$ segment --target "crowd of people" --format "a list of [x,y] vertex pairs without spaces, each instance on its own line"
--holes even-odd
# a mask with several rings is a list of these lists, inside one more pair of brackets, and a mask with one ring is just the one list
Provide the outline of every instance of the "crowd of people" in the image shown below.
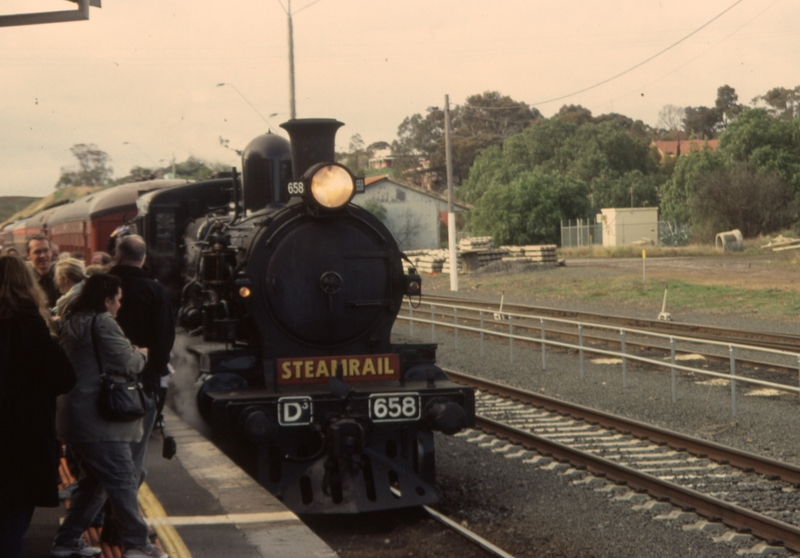
[[[50,507],[59,506],[58,463],[65,456],[78,477],[70,492],[66,518],[56,529],[51,557],[98,556],[103,549],[89,545],[83,533],[92,525],[101,526],[101,539],[122,548],[122,558],[168,558],[150,539],[148,528],[138,509],[137,494],[147,472],[147,442],[165,400],[162,378],[167,375],[175,331],[168,291],[145,271],[146,245],[141,236],[129,235],[116,239],[114,259],[106,252],[95,252],[87,263],[81,254],[58,254],[58,247],[45,236],[37,234],[29,237],[24,255],[9,247],[0,256],[0,479],[0,557],[21,557],[25,535],[37,506]],[[97,410],[103,372],[119,381],[140,381],[152,403],[144,417],[126,422],[108,420]]]

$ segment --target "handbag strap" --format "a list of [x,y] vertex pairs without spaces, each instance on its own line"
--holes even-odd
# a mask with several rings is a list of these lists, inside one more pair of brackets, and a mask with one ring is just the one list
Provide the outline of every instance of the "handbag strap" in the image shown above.
[[99,370],[100,376],[103,377],[104,375],[101,359],[99,353],[97,342],[96,343],[95,325],[97,314],[95,314],[92,319],[90,328],[92,344]]

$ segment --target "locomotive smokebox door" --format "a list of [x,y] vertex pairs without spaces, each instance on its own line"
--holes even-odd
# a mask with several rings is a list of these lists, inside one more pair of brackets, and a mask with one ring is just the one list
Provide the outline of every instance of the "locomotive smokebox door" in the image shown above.
[[352,340],[362,334],[392,307],[388,253],[381,245],[381,240],[377,235],[367,234],[357,221],[345,218],[329,217],[320,219],[308,218],[288,232],[269,259],[267,278],[263,285],[266,300],[283,329],[292,336],[309,343],[334,345]]

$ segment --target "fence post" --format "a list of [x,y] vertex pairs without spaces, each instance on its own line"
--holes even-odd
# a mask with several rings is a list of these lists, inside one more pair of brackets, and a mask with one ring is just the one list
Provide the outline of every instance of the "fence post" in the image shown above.
[[730,362],[731,386],[732,408],[732,416],[736,417],[737,411],[737,407],[736,384],[735,378],[736,372],[735,351],[733,346],[729,346],[730,358]]
[[546,344],[545,321],[542,317],[540,320],[541,326],[541,336],[542,344],[541,342],[542,360],[542,371],[546,370],[547,366],[546,359]]
[[623,373],[623,388],[628,388],[627,367],[626,353],[625,336],[625,331],[620,329],[621,339],[622,367]]
[[579,323],[578,325],[579,347],[580,372],[580,378],[585,379],[584,357],[583,342],[583,324]]
[[675,365],[676,359],[676,354],[675,341],[673,337],[670,337],[671,357],[671,365],[672,363],[671,372],[672,396],[673,403],[676,403],[677,399],[677,382]]
[[458,309],[454,307],[454,345],[456,350],[458,350]]
[[414,333],[414,325],[413,310],[413,306],[411,301],[409,298],[409,336],[413,337]]
[[509,349],[509,354],[510,362],[513,362],[513,316],[509,316],[509,336],[510,334],[509,341],[510,342]]
[[479,313],[480,317],[480,342],[481,356],[484,356],[484,318],[482,309]]
[[435,341],[435,319],[434,308],[433,304],[430,305],[431,317],[431,342]]

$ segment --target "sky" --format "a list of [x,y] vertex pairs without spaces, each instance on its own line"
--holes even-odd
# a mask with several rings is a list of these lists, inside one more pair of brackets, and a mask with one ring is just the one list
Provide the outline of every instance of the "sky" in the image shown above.
[[[559,0],[480,0],[293,0],[293,19],[297,118],[333,117],[347,124],[337,134],[337,150],[345,150],[355,133],[367,143],[394,140],[403,118],[443,105],[447,94],[453,107],[476,93],[494,90],[535,107],[549,118],[564,104],[581,104],[595,115],[616,112],[655,126],[663,106],[713,106],[718,86],[731,85],[745,104],[774,87],[800,86],[800,0]],[[51,193],[63,167],[74,169],[76,162],[69,149],[76,143],[93,143],[109,154],[116,178],[126,175],[133,166],[162,166],[191,156],[241,168],[239,156],[219,143],[222,136],[237,150],[268,129],[284,134],[278,125],[289,119],[288,31],[287,0],[237,0],[231,3],[202,0],[102,0],[103,8],[91,8],[89,21],[0,28],[0,195],[44,196]],[[70,9],[74,6],[62,0],[3,0],[0,15]],[[559,100],[622,73],[667,48],[665,53],[605,84]],[[723,12],[720,17],[684,41],[679,41]]]

